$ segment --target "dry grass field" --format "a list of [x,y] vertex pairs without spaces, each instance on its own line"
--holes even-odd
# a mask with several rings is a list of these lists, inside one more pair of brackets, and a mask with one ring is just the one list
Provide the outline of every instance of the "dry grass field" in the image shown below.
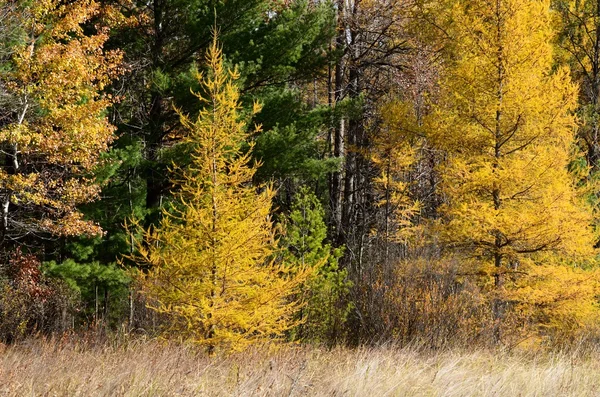
[[600,356],[576,354],[524,354],[483,351],[471,352],[426,352],[409,349],[380,348],[351,350],[343,349],[332,350],[303,348],[279,350],[273,353],[252,352],[226,357],[209,357],[182,346],[167,346],[152,342],[136,342],[87,346],[82,343],[54,343],[37,341],[6,348],[0,354],[0,395],[5,396],[224,396],[493,396],[583,396],[600,395]]

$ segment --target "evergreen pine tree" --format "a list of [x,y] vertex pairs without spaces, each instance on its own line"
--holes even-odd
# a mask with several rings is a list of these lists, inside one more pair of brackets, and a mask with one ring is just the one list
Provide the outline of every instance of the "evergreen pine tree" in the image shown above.
[[344,324],[351,308],[348,299],[349,290],[352,284],[347,278],[347,270],[339,267],[338,261],[344,250],[340,248],[332,248],[330,244],[326,243],[327,229],[324,220],[324,210],[316,195],[306,187],[302,187],[297,193],[292,205],[291,212],[286,218],[284,224],[285,234],[281,240],[281,245],[284,249],[284,261],[290,264],[293,268],[302,269],[307,267],[313,270],[312,275],[303,286],[301,297],[306,306],[299,313],[301,323],[298,330],[298,337],[307,340],[319,342],[334,342],[342,336]]

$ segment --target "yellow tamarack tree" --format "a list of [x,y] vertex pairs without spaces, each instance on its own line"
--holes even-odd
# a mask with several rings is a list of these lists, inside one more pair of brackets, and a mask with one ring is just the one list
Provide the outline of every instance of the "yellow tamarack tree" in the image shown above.
[[209,69],[208,76],[197,75],[205,94],[194,93],[205,106],[194,120],[180,113],[181,122],[186,132],[182,143],[189,148],[191,155],[190,164],[183,169],[175,167],[174,202],[171,208],[164,210],[161,225],[147,231],[144,241],[137,244],[139,253],[136,259],[139,264],[147,266],[147,272],[143,277],[144,292],[155,301],[153,309],[166,315],[171,320],[164,333],[205,346],[211,352],[218,348],[226,351],[241,350],[254,342],[263,342],[281,336],[283,332],[296,325],[293,315],[298,308],[298,303],[291,299],[297,292],[296,288],[308,277],[308,271],[272,262],[276,245],[273,225],[270,218],[271,204],[274,193],[270,186],[253,187],[252,180],[258,165],[250,165],[249,151],[243,152],[240,148],[248,136],[245,125],[239,118],[239,92],[233,81],[238,78],[238,72],[227,70],[223,64],[222,53],[215,39],[206,57]]
[[[417,216],[420,209],[420,203],[411,198],[409,192],[410,185],[408,176],[418,159],[418,137],[419,125],[413,106],[403,100],[394,100],[384,105],[381,112],[383,121],[380,133],[374,139],[371,159],[380,170],[380,175],[374,180],[376,189],[380,196],[377,204],[385,209],[385,218],[383,234],[386,241],[405,241],[415,229],[412,219]],[[387,261],[388,254],[386,251],[385,256]]]
[[[468,253],[471,259],[471,274],[485,275],[484,283],[491,291],[493,314],[498,325],[509,307],[525,312],[540,303],[537,308],[549,307],[548,300],[575,299],[577,294],[560,292],[554,287],[553,299],[544,294],[544,284],[560,281],[567,288],[577,286],[566,281],[571,273],[556,269],[553,253],[564,257],[589,258],[593,253],[592,217],[589,208],[581,199],[568,166],[573,158],[573,145],[576,129],[573,111],[576,105],[577,89],[563,68],[552,73],[553,60],[550,0],[478,0],[453,2],[448,33],[452,39],[445,75],[442,79],[439,105],[430,120],[434,140],[447,154],[447,160],[441,167],[443,193],[447,201],[441,208],[440,237],[451,250]],[[594,293],[594,288],[585,288],[589,295]],[[560,275],[557,279],[551,275],[556,270]]]

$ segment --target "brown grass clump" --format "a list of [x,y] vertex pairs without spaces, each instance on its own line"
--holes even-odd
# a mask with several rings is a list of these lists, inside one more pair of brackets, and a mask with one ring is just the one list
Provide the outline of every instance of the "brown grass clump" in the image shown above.
[[67,343],[34,341],[6,348],[0,355],[0,396],[165,396],[170,395],[193,396],[417,396],[578,396],[595,395],[600,389],[600,359],[591,354],[525,354],[487,351],[465,352],[427,352],[416,349],[377,348],[347,349],[292,348],[269,353],[256,351],[230,356],[209,357],[189,347],[140,341],[120,344],[85,344],[71,341]]

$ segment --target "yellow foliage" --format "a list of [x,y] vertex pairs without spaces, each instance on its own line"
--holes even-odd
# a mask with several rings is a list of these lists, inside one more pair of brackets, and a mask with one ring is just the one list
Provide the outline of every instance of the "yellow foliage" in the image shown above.
[[[374,181],[377,188],[382,197],[377,204],[386,209],[386,239],[402,241],[409,237],[415,229],[413,222],[414,217],[419,213],[420,203],[410,198],[408,175],[417,160],[417,153],[416,138],[419,128],[413,105],[399,100],[386,104],[381,111],[384,123],[380,133],[373,141],[372,161],[379,167],[381,173]],[[392,219],[395,223],[393,231],[389,224]]]
[[[115,129],[104,115],[112,100],[100,92],[119,72],[120,52],[105,52],[102,47],[108,38],[108,30],[97,26],[97,32],[91,35],[85,34],[82,25],[100,12],[99,4],[91,0],[64,1],[56,0],[7,2],[0,0],[0,8],[6,7],[19,23],[19,42],[13,47],[9,66],[1,72],[9,102],[11,120],[0,128],[0,142],[8,164],[2,171],[0,189],[4,202],[3,219],[20,217],[17,223],[19,228],[40,229],[58,235],[68,235],[100,232],[99,227],[83,221],[75,206],[96,199],[99,191],[94,180],[85,178],[98,164],[100,154],[107,150]],[[14,210],[25,212],[16,216],[9,212],[9,204],[19,204]],[[5,220],[4,233],[11,233],[9,222]],[[79,221],[72,224],[67,221],[75,219]]]
[[517,309],[523,317],[533,317],[540,326],[548,331],[567,330],[595,323],[600,317],[597,308],[597,297],[600,292],[600,274],[597,269],[591,270],[584,270],[571,266],[551,261],[545,264],[531,267],[527,278],[517,279],[509,297],[517,302]]
[[[577,88],[563,69],[552,72],[553,62],[550,2],[545,0],[454,1],[448,31],[453,40],[445,74],[441,82],[440,104],[426,125],[433,131],[431,139],[447,153],[447,161],[439,168],[443,180],[442,189],[447,201],[440,210],[442,217],[437,226],[441,237],[449,248],[466,252],[473,260],[474,271],[489,275],[485,284],[495,287],[496,293],[504,287],[508,292],[501,299],[509,301],[529,302],[530,306],[544,305],[543,296],[552,301],[573,300],[581,291],[570,295],[566,290],[562,296],[550,292],[566,279],[578,279],[578,274],[565,267],[540,266],[540,253],[549,252],[581,260],[594,254],[591,210],[582,199],[567,168],[573,157],[573,146],[576,128],[573,112],[577,102]],[[516,284],[510,285],[511,276],[526,273]],[[541,273],[548,275],[544,283],[536,276]],[[562,306],[552,306],[557,315]]]
[[240,146],[248,136],[243,122],[238,119],[239,93],[233,81],[238,77],[238,72],[224,69],[221,50],[215,40],[206,57],[210,72],[209,77],[197,76],[207,96],[196,95],[206,106],[194,120],[180,113],[181,121],[187,132],[183,141],[191,150],[191,164],[185,169],[174,169],[179,176],[174,182],[177,187],[173,207],[163,211],[163,218],[159,226],[146,232],[145,243],[136,244],[140,254],[133,259],[147,268],[147,273],[142,275],[145,294],[157,302],[153,309],[170,316],[171,321],[164,334],[183,338],[207,347],[211,351],[218,347],[227,350],[241,350],[253,343],[279,337],[296,323],[292,316],[299,306],[291,298],[308,275],[308,269],[300,269],[274,263],[271,258],[275,248],[274,229],[270,218],[271,204],[274,192],[270,186],[253,187],[251,182],[257,166],[249,166],[249,153],[242,153]]

